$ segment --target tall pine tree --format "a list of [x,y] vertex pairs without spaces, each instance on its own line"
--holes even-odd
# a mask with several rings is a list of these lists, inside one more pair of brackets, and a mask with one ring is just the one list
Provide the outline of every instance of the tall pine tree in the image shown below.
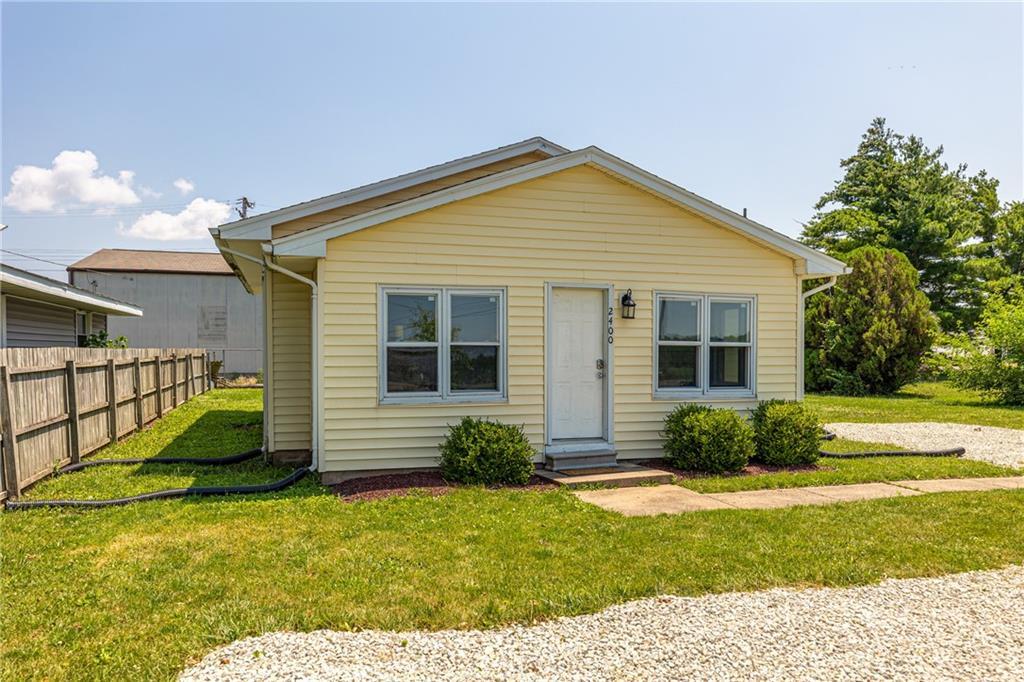
[[876,118],[863,136],[855,154],[840,163],[845,175],[817,202],[815,218],[803,228],[803,241],[838,257],[866,244],[896,249],[904,253],[920,274],[921,289],[926,293],[944,329],[971,328],[978,317],[985,294],[985,285],[1003,269],[995,250],[998,181],[981,172],[970,177],[964,164],[952,169],[942,161],[943,147],[931,150],[917,136],[903,136],[887,128],[885,118]]

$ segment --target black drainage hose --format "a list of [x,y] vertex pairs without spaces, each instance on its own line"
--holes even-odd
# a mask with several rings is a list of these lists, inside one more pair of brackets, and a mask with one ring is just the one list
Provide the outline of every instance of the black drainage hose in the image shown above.
[[[844,452],[831,452],[824,450],[819,450],[819,455],[823,457],[836,458],[854,458],[911,456],[934,457],[959,457],[965,454],[965,448],[961,447],[933,450],[888,450]],[[825,431],[821,439],[829,441],[836,439],[836,433]]]
[[254,459],[262,454],[262,448],[258,448],[224,457],[159,457],[124,459],[96,459],[68,465],[58,470],[57,474],[71,473],[94,466],[106,465],[155,464],[183,464],[206,465],[230,465]]
[[294,471],[283,479],[265,484],[230,486],[195,487],[171,489],[147,493],[129,497],[99,500],[54,500],[8,501],[5,506],[9,510],[21,510],[50,507],[69,508],[99,508],[125,505],[145,501],[193,496],[215,496],[237,494],[252,494],[276,492],[295,484],[312,471],[308,466]]

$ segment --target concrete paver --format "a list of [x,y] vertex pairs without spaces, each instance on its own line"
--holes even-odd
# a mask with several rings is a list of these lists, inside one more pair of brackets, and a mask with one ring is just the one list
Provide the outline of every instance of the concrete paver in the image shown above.
[[922,494],[918,491],[885,483],[866,483],[862,484],[836,485],[832,486],[816,486],[803,488],[803,490],[815,493],[836,501],[856,501]]
[[832,504],[835,500],[802,488],[792,488],[790,489],[773,489],[706,494],[706,496],[740,509],[768,509],[802,505],[813,505]]
[[674,485],[651,486],[579,491],[573,493],[584,501],[627,516],[647,516],[668,513],[672,514],[676,513],[730,508],[730,506],[705,495]]
[[919,495],[927,493],[1024,489],[1024,476],[965,479],[943,479],[857,484],[703,494],[674,485],[664,485],[580,491],[573,493],[584,501],[627,516],[641,516],[721,509],[771,509],[802,505],[825,505],[855,501]]
[[983,479],[946,479],[912,480],[896,481],[892,483],[896,485],[927,493],[968,491],[983,491],[1007,488],[1007,484],[995,484],[993,477]]

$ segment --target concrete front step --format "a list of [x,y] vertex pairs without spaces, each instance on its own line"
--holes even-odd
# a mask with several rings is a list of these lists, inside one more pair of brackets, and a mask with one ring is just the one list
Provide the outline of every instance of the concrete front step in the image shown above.
[[593,473],[586,473],[586,469],[573,470],[569,473],[562,471],[538,470],[537,475],[563,486],[574,488],[584,486],[630,487],[645,484],[663,484],[670,483],[674,476],[670,473],[633,464],[620,463],[611,467],[599,469]]
[[608,468],[617,466],[617,451],[612,448],[602,448],[598,449],[578,450],[554,453],[550,452],[545,455],[545,467],[551,471],[560,472],[572,470]]

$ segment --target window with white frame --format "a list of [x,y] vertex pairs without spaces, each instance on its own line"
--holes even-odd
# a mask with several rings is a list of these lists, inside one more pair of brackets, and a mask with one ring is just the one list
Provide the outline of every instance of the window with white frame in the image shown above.
[[382,399],[392,402],[501,399],[505,395],[504,290],[453,288],[415,288],[395,287],[382,289],[381,374]]
[[749,297],[677,294],[656,294],[654,373],[656,393],[667,397],[735,392],[751,393],[753,389],[752,371],[754,366],[753,319],[754,299]]

